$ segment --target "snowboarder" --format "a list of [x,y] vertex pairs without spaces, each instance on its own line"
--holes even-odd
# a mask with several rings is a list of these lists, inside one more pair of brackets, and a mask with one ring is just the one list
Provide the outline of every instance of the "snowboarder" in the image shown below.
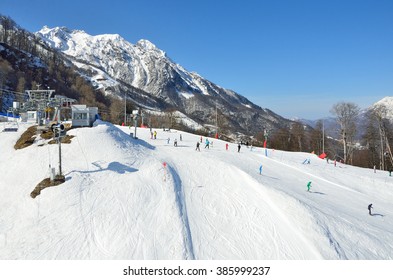
[[205,148],[208,148],[209,150],[209,145],[210,143],[208,139],[206,138],[205,144]]
[[263,166],[261,165],[260,164],[259,170],[260,176],[262,174],[262,170]]
[[370,204],[368,205],[369,215],[372,215],[371,211],[372,207],[373,209],[372,204]]
[[196,146],[196,151],[200,151],[200,143],[201,142],[197,141]]
[[174,142],[174,146],[177,147],[177,139],[175,139]]
[[307,191],[310,192],[311,184],[313,182],[309,181],[307,185]]
[[238,152],[240,152],[241,146],[240,142],[239,144],[238,142]]

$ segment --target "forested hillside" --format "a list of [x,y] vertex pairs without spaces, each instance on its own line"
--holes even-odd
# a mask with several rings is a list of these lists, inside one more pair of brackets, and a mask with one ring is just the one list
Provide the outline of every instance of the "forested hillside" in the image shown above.
[[[76,99],[80,103],[98,107],[101,115],[106,120],[110,120],[116,122],[120,122],[119,108],[123,108],[123,102],[117,99],[113,99],[104,95],[100,90],[94,89],[92,85],[82,76],[78,73],[71,63],[67,63],[67,58],[60,53],[48,47],[38,38],[33,34],[25,30],[16,24],[11,18],[0,15],[0,96],[0,110],[5,113],[10,104],[4,104],[5,99],[10,100],[23,101],[25,89],[54,89],[57,94]],[[132,104],[128,104],[129,110],[132,111]],[[10,98],[4,98],[7,94]]]

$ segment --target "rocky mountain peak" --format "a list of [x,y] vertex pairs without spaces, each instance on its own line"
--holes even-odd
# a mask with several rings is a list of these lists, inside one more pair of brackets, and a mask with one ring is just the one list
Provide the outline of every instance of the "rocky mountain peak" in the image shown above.
[[[164,52],[147,39],[141,39],[134,45],[118,35],[105,34],[92,36],[84,32],[74,31],[63,27],[54,29],[44,28],[35,34],[42,37],[49,45],[66,54],[83,75],[89,79],[98,88],[103,88],[107,94],[112,94],[124,97],[124,92],[128,93],[129,98],[137,102],[139,106],[144,107],[150,98],[156,100],[155,105],[149,104],[159,110],[173,108],[203,123],[212,123],[212,115],[216,113],[216,108],[221,111],[223,122],[233,130],[241,131],[245,133],[254,133],[264,128],[286,126],[291,122],[266,109],[263,109],[251,102],[246,98],[235,92],[217,85],[194,72],[190,72],[171,60]],[[141,91],[147,94],[144,98],[140,98]],[[135,89],[139,90],[137,94]]]

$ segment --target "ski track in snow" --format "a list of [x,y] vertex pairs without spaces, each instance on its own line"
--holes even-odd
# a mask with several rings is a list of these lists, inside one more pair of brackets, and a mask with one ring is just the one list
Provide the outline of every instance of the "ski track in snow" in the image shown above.
[[181,218],[183,226],[183,231],[184,241],[186,252],[185,259],[195,259],[193,247],[192,237],[187,211],[186,202],[185,198],[181,179],[176,171],[171,165],[167,165],[173,181],[175,194],[176,194],[176,204],[178,208],[179,214]]
[[300,169],[291,165],[287,164],[283,162],[280,162],[274,159],[267,157],[266,159],[287,167],[295,170],[298,172],[305,174],[310,177],[317,179],[317,180],[326,182],[332,185],[334,185],[338,187],[357,194],[361,194],[360,193],[356,191],[339,184],[333,182],[329,180],[323,178],[319,176],[315,175],[311,173]]
[[[272,200],[270,196],[265,190],[266,187],[262,184],[258,184],[251,176],[239,170],[239,172],[243,177],[246,182],[252,187],[253,187],[255,191],[260,193],[263,198],[264,202],[268,204],[269,208],[273,210],[274,214],[270,216],[270,221],[273,226],[273,232],[272,239],[276,244],[275,246],[277,251],[279,251],[283,248],[277,244],[277,240],[281,240],[280,233],[276,230],[275,225],[277,223],[281,224],[281,223],[285,225],[285,228],[295,236],[297,240],[303,244],[303,251],[306,247],[313,257],[317,259],[321,259],[322,257],[299,229],[293,225],[293,224],[287,217],[280,209],[277,205],[277,203]],[[277,222],[277,219],[281,221]]]

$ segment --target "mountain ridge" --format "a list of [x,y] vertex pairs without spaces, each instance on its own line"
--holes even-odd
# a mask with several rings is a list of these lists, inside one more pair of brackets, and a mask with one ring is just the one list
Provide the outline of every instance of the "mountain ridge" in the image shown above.
[[45,27],[36,33],[42,40],[67,56],[72,62],[92,83],[95,87],[103,90],[105,94],[116,95],[124,99],[124,91],[128,97],[133,95],[131,87],[135,87],[160,100],[167,104],[166,108],[157,103],[155,107],[158,110],[164,110],[172,107],[194,119],[198,119],[204,123],[214,125],[212,118],[218,109],[221,116],[221,129],[226,126],[228,131],[253,135],[265,129],[276,129],[282,127],[289,127],[292,122],[267,109],[262,108],[236,92],[222,87],[204,78],[196,72],[189,72],[180,65],[169,58],[164,51],[157,48],[155,44],[145,39],[141,39],[134,45],[117,34],[90,35],[83,31],[77,30],[71,30],[65,27],[60,27],[51,28]]

